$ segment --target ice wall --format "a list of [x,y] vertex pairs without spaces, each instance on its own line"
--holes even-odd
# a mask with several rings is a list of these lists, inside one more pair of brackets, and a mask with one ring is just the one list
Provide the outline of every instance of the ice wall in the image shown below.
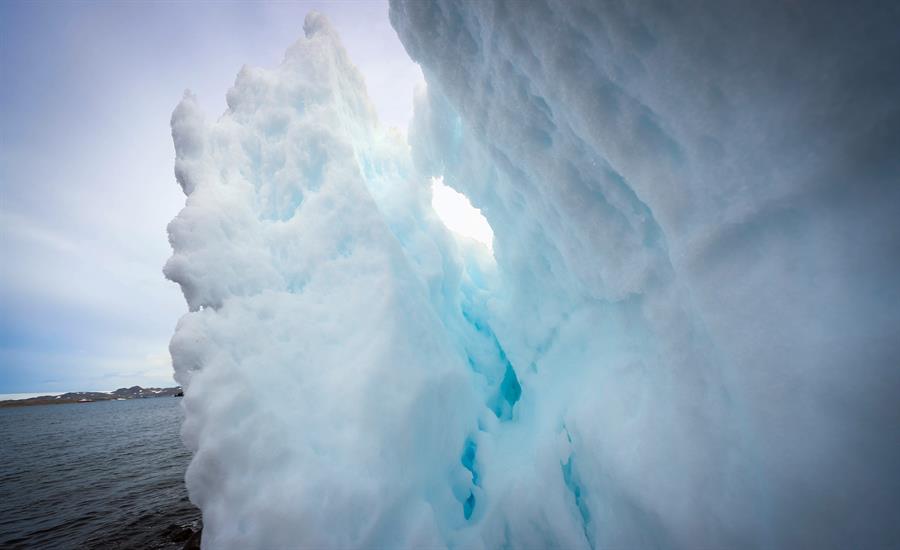
[[[730,3],[473,3],[400,1],[391,5],[391,19],[412,58],[422,65],[429,86],[417,98],[408,137],[379,126],[360,77],[324,17],[308,15],[301,38],[276,69],[243,68],[228,95],[228,111],[212,123],[188,92],[172,117],[177,179],[188,197],[185,208],[168,227],[174,253],[164,271],[182,287],[191,311],[179,322],[171,347],[177,380],[185,386],[183,438],[195,453],[186,478],[192,499],[203,511],[206,548],[364,547],[565,548],[881,546],[897,540],[900,448],[897,438],[898,280],[898,76],[886,52],[898,51],[897,9]],[[449,233],[429,206],[434,177],[467,195],[493,227],[493,250]]]
[[[429,85],[427,119],[417,118],[412,147],[421,170],[437,173],[481,208],[496,232],[494,246],[505,294],[491,324],[523,379],[522,407],[563,431],[571,453],[563,467],[589,543],[602,547],[879,547],[898,540],[900,368],[898,281],[900,277],[900,71],[893,60],[900,49],[900,11],[894,3],[746,2],[423,2],[394,0],[390,17],[411,57],[422,65]],[[527,546],[557,528],[541,514],[543,484],[523,475],[520,487],[508,486],[493,497],[510,499],[491,519],[516,546]],[[548,432],[528,452],[547,444]],[[534,494],[533,508],[520,494]]]
[[[378,129],[359,74],[348,61],[336,35],[322,16],[310,15],[303,26],[307,36],[290,48],[278,69],[243,68],[228,95],[228,111],[215,122],[207,122],[189,93],[172,115],[177,177],[188,197],[186,207],[168,227],[174,254],[164,269],[167,276],[181,285],[191,310],[179,323],[171,345],[177,380],[186,387],[184,440],[196,453],[186,476],[191,498],[203,511],[205,548],[250,548],[432,546],[443,540],[436,515],[462,509],[449,480],[466,474],[460,459],[468,429],[475,425],[474,389],[431,303],[427,279],[418,276],[372,196],[382,180],[403,182],[409,169],[405,144]],[[404,193],[403,215],[410,217],[428,205],[426,196]],[[427,256],[429,242],[417,244]]]

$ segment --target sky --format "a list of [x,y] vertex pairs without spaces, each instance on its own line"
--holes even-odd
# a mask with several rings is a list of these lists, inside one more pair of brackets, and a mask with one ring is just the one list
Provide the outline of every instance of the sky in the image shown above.
[[286,48],[303,35],[303,18],[310,9],[325,13],[341,36],[351,58],[362,71],[382,122],[404,129],[412,115],[413,90],[423,82],[421,71],[408,57],[389,23],[387,2],[206,3],[0,2],[0,243],[0,393],[110,390],[125,386],[173,386],[168,343],[178,318],[188,310],[177,286],[164,279],[161,270],[170,253],[165,227],[184,205],[184,197],[173,176],[174,153],[169,126],[170,114],[188,87],[195,93],[211,119],[225,111],[225,95],[242,65],[276,66]]
[[474,207],[465,195],[444,184],[442,178],[433,178],[432,183],[432,207],[446,227],[460,235],[475,240],[493,251],[493,231],[487,220],[480,210]]

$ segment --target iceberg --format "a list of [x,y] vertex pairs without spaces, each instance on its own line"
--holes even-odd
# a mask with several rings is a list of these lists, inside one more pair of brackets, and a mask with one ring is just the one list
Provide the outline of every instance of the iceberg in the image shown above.
[[[899,11],[884,2],[853,6],[763,3],[429,2],[394,0],[390,18],[411,58],[421,65],[428,86],[416,95],[414,117],[406,133],[380,126],[361,78],[324,15],[310,13],[301,37],[275,69],[241,68],[220,119],[209,121],[189,91],[171,116],[176,178],[188,198],[168,229],[173,255],[163,270],[183,291],[190,311],[179,321],[170,348],[186,414],[182,436],[194,455],[186,477],[190,498],[203,510],[205,548],[528,548],[867,547],[900,542],[899,420],[900,299],[900,185],[900,78],[889,54],[900,50]],[[449,229],[432,206],[432,194],[457,192],[482,213],[485,225],[474,239]]]

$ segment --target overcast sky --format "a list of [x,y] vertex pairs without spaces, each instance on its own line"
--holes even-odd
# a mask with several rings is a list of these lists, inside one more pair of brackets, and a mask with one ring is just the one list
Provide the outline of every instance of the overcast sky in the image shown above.
[[41,3],[5,2],[0,5],[0,293],[0,393],[113,389],[133,385],[173,385],[167,345],[177,319],[187,310],[178,286],[165,280],[160,270],[170,254],[165,228],[185,202],[173,175],[174,155],[169,126],[170,114],[187,87],[195,92],[211,119],[225,111],[225,94],[242,64],[275,66],[286,48],[302,35],[303,18],[311,8],[327,14],[342,37],[351,58],[362,71],[383,122],[404,128],[412,114],[412,92],[421,79],[420,69],[409,60],[388,21],[386,2],[301,2],[264,5],[244,3]]

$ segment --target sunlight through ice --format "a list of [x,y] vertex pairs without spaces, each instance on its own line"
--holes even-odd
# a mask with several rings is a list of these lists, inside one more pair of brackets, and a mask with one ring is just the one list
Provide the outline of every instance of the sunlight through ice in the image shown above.
[[432,178],[432,206],[445,226],[456,233],[473,239],[484,245],[492,252],[493,232],[482,212],[473,206],[467,197],[444,184],[442,178]]

